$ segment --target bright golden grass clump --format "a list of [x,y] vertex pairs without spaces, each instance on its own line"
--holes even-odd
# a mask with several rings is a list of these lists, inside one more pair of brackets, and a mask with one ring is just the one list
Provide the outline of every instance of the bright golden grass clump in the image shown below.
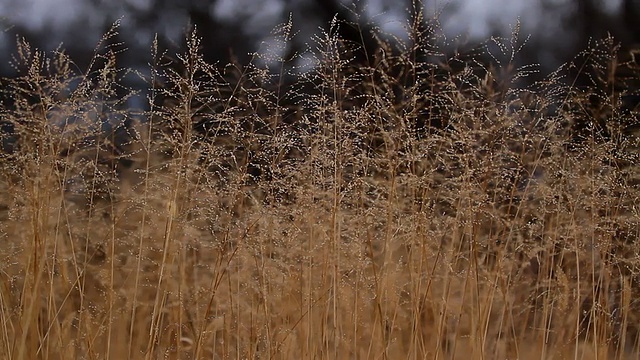
[[[332,28],[296,59],[265,58],[247,66],[214,66],[201,60],[197,34],[188,36],[185,54],[169,57],[154,47],[147,112],[127,112],[120,79],[128,74],[117,66],[118,47],[99,46],[90,68],[82,74],[63,53],[45,54],[20,41],[14,64],[19,77],[2,80],[4,96],[11,99],[1,109],[3,151],[0,161],[0,359],[636,359],[640,357],[639,196],[637,114],[629,104],[634,98],[618,82],[623,66],[628,80],[635,67],[623,62],[610,41],[595,44],[583,55],[589,62],[570,64],[526,89],[514,85],[533,68],[513,66],[517,39],[491,45],[495,65],[487,69],[471,59],[445,58],[436,51],[437,31],[424,28],[396,51],[381,51],[368,68],[351,62],[356,47],[337,39]],[[288,70],[298,61],[313,62],[305,71]],[[291,26],[286,23],[276,34],[288,42]],[[591,82],[573,82],[576,69]],[[108,44],[116,29],[102,39]]]

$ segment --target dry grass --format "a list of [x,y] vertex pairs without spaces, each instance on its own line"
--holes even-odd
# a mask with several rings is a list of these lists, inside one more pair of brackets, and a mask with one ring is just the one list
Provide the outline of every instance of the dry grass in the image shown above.
[[[201,60],[197,35],[188,36],[186,52],[171,61],[154,47],[149,111],[137,115],[121,109],[126,98],[118,84],[124,73],[115,63],[119,47],[98,45],[94,63],[83,73],[62,53],[46,55],[21,41],[15,63],[19,78],[3,80],[3,92],[14,100],[0,110],[4,128],[12,127],[16,135],[3,134],[0,223],[0,357],[8,359],[197,359],[203,358],[366,359],[634,359],[640,357],[638,224],[637,113],[627,109],[628,94],[614,82],[618,56],[610,42],[595,44],[585,53],[586,63],[571,64],[531,87],[517,90],[511,85],[532,68],[512,68],[518,45],[508,41],[492,46],[497,64],[492,68],[441,56],[430,46],[440,35],[434,29],[418,33],[401,52],[383,52],[371,68],[351,64],[353,47],[337,38],[330,28],[304,57],[318,62],[311,72],[293,73],[294,86],[281,85],[287,66],[272,71],[253,65],[216,67]],[[578,65],[578,73],[592,73],[591,83],[578,86],[569,78]],[[278,33],[286,42],[291,31],[288,23]],[[102,39],[108,44],[115,28]]]

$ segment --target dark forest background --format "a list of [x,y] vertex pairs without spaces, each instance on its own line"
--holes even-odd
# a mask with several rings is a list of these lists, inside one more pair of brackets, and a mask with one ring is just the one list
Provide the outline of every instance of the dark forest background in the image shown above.
[[[339,38],[348,43],[358,44],[359,48],[353,55],[355,61],[371,64],[379,47],[380,34],[393,45],[396,39],[407,40],[407,28],[413,27],[413,31],[436,27],[442,33],[436,45],[449,55],[468,52],[485,43],[484,54],[479,61],[487,63],[494,61],[486,45],[492,36],[510,37],[514,24],[521,22],[518,43],[526,43],[519,51],[514,65],[535,64],[536,69],[519,86],[538,80],[572,59],[596,40],[611,36],[620,47],[618,53],[625,57],[622,61],[637,60],[631,56],[640,44],[640,0],[523,0],[509,10],[499,1],[362,0],[358,1],[332,0],[127,0],[114,1],[94,0],[42,0],[27,2],[20,0],[6,0],[0,7],[0,76],[6,78],[14,77],[16,72],[11,65],[11,57],[16,51],[16,40],[23,37],[36,48],[47,50],[64,49],[82,72],[94,56],[97,42],[115,23],[119,22],[117,35],[107,40],[122,51],[117,55],[120,68],[133,69],[147,75],[151,56],[151,45],[156,35],[161,48],[174,53],[184,50],[186,34],[195,28],[202,39],[202,55],[206,61],[223,65],[233,61],[240,65],[262,60],[252,57],[257,53],[275,52],[281,59],[287,59],[313,45],[313,35],[328,28],[334,18],[342,25],[335,29]],[[292,22],[295,36],[285,43],[278,42],[273,29],[288,21]],[[137,76],[129,74],[122,81],[127,87],[143,90],[149,86]],[[137,108],[146,106],[143,97],[132,97],[128,105]],[[291,62],[291,66],[305,66]]]
[[[370,31],[376,26],[402,38],[403,27],[417,10],[424,10],[424,22],[431,21],[436,17],[450,38],[460,36],[454,43],[463,48],[468,48],[492,35],[508,36],[509,26],[516,22],[514,15],[519,16],[523,25],[522,34],[531,36],[523,50],[525,55],[521,61],[540,64],[543,69],[549,70],[566,61],[588,45],[590,40],[604,37],[610,34],[626,48],[631,48],[640,43],[640,0],[541,0],[519,1],[526,5],[519,14],[503,13],[505,9],[496,1],[469,1],[369,0],[352,1],[336,0],[133,0],[108,1],[100,0],[66,1],[45,0],[26,2],[19,0],[6,0],[0,8],[1,36],[0,70],[2,75],[10,76],[12,72],[9,63],[17,35],[22,36],[38,48],[51,50],[60,46],[81,66],[89,61],[98,40],[116,21],[121,20],[120,37],[111,41],[124,41],[127,50],[121,61],[122,66],[144,68],[149,61],[151,41],[156,33],[161,43],[168,47],[179,48],[189,28],[195,26],[203,40],[203,54],[208,61],[226,63],[232,57],[241,63],[249,61],[250,55],[269,45],[274,27],[291,19],[298,34],[285,51],[295,52],[309,43],[311,36],[321,28],[327,28],[334,16],[355,26],[340,28],[341,38],[363,44],[367,51],[374,52],[376,45]],[[471,7],[476,2],[479,16],[490,12],[484,32],[465,28],[465,24],[478,20],[460,18],[460,9]]]

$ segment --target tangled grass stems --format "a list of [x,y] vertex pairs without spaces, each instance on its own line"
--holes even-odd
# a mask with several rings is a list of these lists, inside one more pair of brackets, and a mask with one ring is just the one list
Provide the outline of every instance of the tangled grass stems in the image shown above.
[[[380,50],[368,66],[353,62],[359,46],[341,41],[334,22],[299,59],[261,58],[248,65],[213,66],[202,59],[197,33],[187,36],[185,53],[169,56],[154,44],[147,112],[138,117],[123,106],[131,93],[120,85],[125,72],[116,66],[121,44],[106,46],[118,27],[106,34],[88,70],[81,73],[61,50],[48,56],[20,40],[14,64],[18,77],[3,80],[2,133],[0,221],[0,355],[7,359],[118,358],[364,358],[459,359],[636,358],[640,354],[637,322],[638,216],[638,123],[631,83],[638,72],[610,38],[594,44],[572,63],[526,88],[514,86],[534,68],[514,66],[520,45],[516,27],[512,38],[487,46],[493,66],[474,57],[447,57],[435,46],[444,38],[436,27],[415,26],[409,40],[395,47],[380,37]],[[276,29],[284,44],[292,39],[290,22]]]

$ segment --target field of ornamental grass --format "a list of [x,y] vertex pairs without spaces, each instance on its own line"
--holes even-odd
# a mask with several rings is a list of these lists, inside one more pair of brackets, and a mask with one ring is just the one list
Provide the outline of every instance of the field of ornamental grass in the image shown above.
[[[113,42],[117,26],[103,37],[88,68],[81,69],[61,51],[41,52],[20,39],[14,61],[16,77],[2,80],[0,180],[0,359],[636,359],[640,357],[640,187],[637,97],[629,81],[638,80],[637,63],[611,39],[595,42],[572,62],[538,81],[526,82],[536,66],[519,66],[516,61],[521,44],[516,28],[511,39],[492,39],[476,52],[447,56],[438,47],[447,41],[437,28],[417,29],[393,51],[383,36],[376,56],[365,66],[353,60],[360,49],[336,36],[336,22],[310,42],[307,52],[285,59],[278,48],[265,49],[251,64],[209,64],[199,56],[202,45],[195,31],[186,36],[183,53],[171,54],[153,44],[147,74],[118,67],[124,45]],[[137,93],[123,85],[123,78],[137,76],[148,84],[147,92]],[[293,36],[290,22],[275,30],[283,47]],[[127,108],[129,98],[146,96],[146,109]]]

